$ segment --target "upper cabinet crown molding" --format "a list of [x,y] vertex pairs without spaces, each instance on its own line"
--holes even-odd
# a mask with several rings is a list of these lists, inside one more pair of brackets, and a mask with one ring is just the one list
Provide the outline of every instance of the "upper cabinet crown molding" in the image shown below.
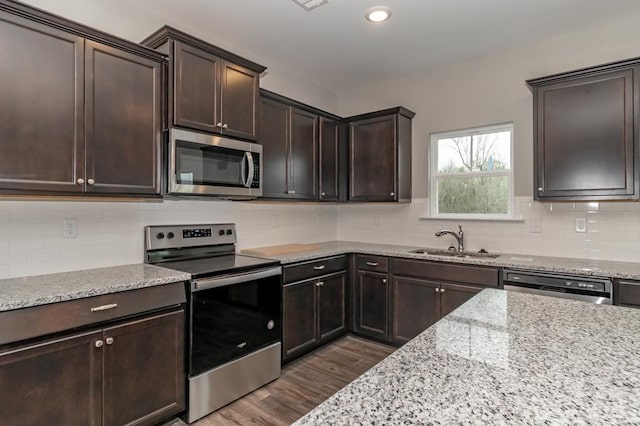
[[186,33],[170,26],[165,25],[149,36],[140,43],[151,48],[156,49],[162,46],[170,40],[177,40],[190,45],[209,52],[218,56],[226,60],[250,69],[258,73],[264,72],[267,68],[264,66],[235,54],[226,50],[213,45],[203,40]]
[[22,3],[16,2],[9,0],[0,0],[0,10],[38,23],[95,41],[108,46],[115,47],[121,50],[158,61],[166,60],[166,55],[151,48],[81,24],[65,18]]

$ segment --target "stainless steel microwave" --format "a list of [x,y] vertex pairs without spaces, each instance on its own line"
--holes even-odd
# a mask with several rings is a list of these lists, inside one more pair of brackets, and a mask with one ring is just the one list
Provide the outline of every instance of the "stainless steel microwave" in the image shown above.
[[207,134],[173,128],[170,130],[168,192],[177,195],[207,195],[233,199],[251,199],[262,195],[262,146],[255,143],[245,142]]

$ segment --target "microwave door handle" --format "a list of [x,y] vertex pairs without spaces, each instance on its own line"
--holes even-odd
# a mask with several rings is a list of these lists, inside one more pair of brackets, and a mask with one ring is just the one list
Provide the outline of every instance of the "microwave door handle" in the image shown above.
[[244,184],[245,187],[250,188],[253,181],[254,176],[253,157],[251,152],[245,152],[244,160],[246,161],[246,166],[248,171],[247,178],[247,179]]

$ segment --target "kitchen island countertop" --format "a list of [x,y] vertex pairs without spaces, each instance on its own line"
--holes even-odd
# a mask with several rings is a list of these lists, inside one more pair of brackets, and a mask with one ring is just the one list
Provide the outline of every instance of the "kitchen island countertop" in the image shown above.
[[486,289],[395,352],[298,421],[296,425],[431,424],[435,425],[466,424],[518,425],[523,424],[640,424],[640,310],[490,289]]

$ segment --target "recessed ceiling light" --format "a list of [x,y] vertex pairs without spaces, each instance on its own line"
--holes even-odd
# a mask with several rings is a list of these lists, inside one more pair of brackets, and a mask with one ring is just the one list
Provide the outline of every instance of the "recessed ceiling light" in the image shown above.
[[386,21],[391,17],[391,11],[388,7],[379,6],[368,9],[364,15],[366,19],[371,22],[378,23]]

